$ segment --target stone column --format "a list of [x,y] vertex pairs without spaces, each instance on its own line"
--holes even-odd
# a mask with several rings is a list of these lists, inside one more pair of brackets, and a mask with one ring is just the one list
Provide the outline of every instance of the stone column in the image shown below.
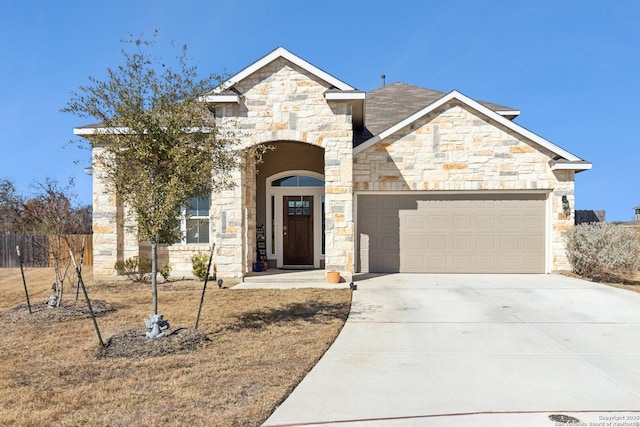
[[339,271],[345,280],[350,281],[354,272],[355,232],[353,213],[354,194],[353,189],[353,161],[351,115],[351,105],[347,103],[337,103],[333,107],[336,121],[333,132],[329,132],[324,140],[325,156],[325,230],[326,235],[325,256],[325,269]]
[[[122,228],[121,213],[118,209],[118,204],[115,195],[108,193],[104,173],[98,161],[93,161],[93,195],[92,199],[93,209],[92,225],[93,229],[93,270],[94,278],[113,278],[115,274],[114,265],[118,258],[119,248],[122,244],[121,240],[124,232]],[[92,150],[94,159],[103,153],[103,148],[97,147]]]
[[554,172],[558,180],[556,186],[550,195],[551,199],[551,216],[552,228],[551,235],[552,271],[570,271],[571,267],[566,252],[566,233],[568,229],[574,225],[575,200],[574,191],[574,181],[575,171],[571,170],[558,170]]
[[243,268],[245,264],[245,254],[243,249],[244,235],[243,189],[242,191],[243,173],[239,170],[235,170],[232,175],[231,179],[236,185],[231,189],[212,194],[212,226],[213,241],[216,245],[214,259],[217,275],[224,278],[243,278]]

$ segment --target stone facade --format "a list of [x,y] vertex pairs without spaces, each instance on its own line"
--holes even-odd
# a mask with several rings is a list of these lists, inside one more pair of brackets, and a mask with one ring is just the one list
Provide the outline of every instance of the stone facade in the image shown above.
[[[248,73],[231,86],[238,100],[219,99],[210,105],[220,126],[232,126],[238,134],[243,155],[242,166],[233,176],[236,187],[211,195],[211,244],[215,244],[215,268],[219,277],[240,279],[247,274],[256,260],[256,226],[266,222],[264,175],[257,181],[259,167],[250,149],[264,143],[286,147],[288,143],[307,144],[321,149],[323,154],[325,250],[323,260],[326,270],[338,270],[348,281],[353,274],[356,256],[354,202],[356,192],[472,192],[476,191],[519,192],[542,192],[547,194],[548,254],[552,271],[568,269],[564,246],[564,233],[573,223],[572,208],[574,204],[574,169],[553,170],[551,163],[557,154],[496,120],[455,98],[366,149],[354,149],[354,98],[327,97],[327,92],[336,89],[324,75],[298,61],[279,56]],[[96,277],[114,277],[113,265],[117,261],[148,252],[148,247],[137,242],[129,227],[133,222],[132,218],[113,196],[107,194],[100,170],[94,172],[94,273]],[[173,266],[173,277],[191,276],[191,255],[199,251],[208,252],[211,245],[176,245],[159,247],[160,264],[167,262]],[[94,155],[100,155],[100,148],[95,148]]]
[[[234,126],[241,135],[241,147],[246,150],[253,146],[281,141],[294,141],[318,146],[324,149],[326,196],[326,233],[325,268],[339,271],[348,279],[353,272],[354,240],[352,161],[352,130],[351,105],[347,102],[325,100],[325,93],[331,86],[305,70],[283,59],[277,59],[235,85],[235,89],[242,94],[240,104],[230,103],[214,105],[219,126]],[[212,196],[211,216],[212,224],[211,230],[215,247],[215,266],[220,277],[241,278],[250,270],[256,251],[256,167],[255,160],[248,155],[241,170],[236,171],[233,181],[241,185]],[[124,257],[123,248],[118,249],[116,242],[123,242],[123,235],[119,236],[114,226],[116,214],[113,210],[112,201],[104,192],[104,186],[96,174],[94,193],[94,206],[100,214],[95,229],[95,242],[98,254],[99,275],[113,275],[113,265],[117,259]],[[174,267],[173,276],[190,276],[190,255],[200,250],[207,251],[209,245],[174,245],[159,249],[160,263],[168,262]],[[124,233],[129,241],[132,234]]]
[[544,191],[549,193],[552,226],[551,245],[553,270],[569,269],[564,247],[564,233],[573,223],[572,213],[565,214],[562,205],[562,195],[566,197],[572,207],[574,200],[574,171],[552,171],[550,164],[554,154],[454,100],[446,104],[393,135],[356,155],[354,161],[354,190],[359,191],[419,191],[426,192],[449,191]]
[[[354,243],[352,159],[352,125],[350,104],[346,102],[326,101],[325,95],[329,85],[303,69],[283,59],[277,59],[235,85],[235,89],[241,94],[241,103],[216,106],[216,115],[221,115],[222,124],[232,123],[243,132],[242,148],[282,141],[296,141],[324,148],[326,197],[325,201],[326,211],[325,219],[326,233],[325,268],[341,271],[346,278],[353,273]],[[216,246],[218,272],[224,276],[241,277],[247,272],[254,260],[256,223],[255,210],[255,162],[248,158],[246,170],[238,175],[238,182],[243,182],[242,188],[236,188],[232,194],[216,196],[216,216],[240,218],[244,216],[244,224],[238,220],[232,229],[226,228],[222,222]],[[245,237],[244,251],[241,246],[243,233]]]

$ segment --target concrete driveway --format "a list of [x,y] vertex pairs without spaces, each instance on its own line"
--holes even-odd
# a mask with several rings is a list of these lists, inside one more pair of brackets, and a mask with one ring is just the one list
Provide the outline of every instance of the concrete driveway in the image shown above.
[[580,421],[579,425],[640,426],[640,294],[559,275],[427,275],[393,274],[358,281],[358,290],[354,292],[351,314],[336,342],[290,396],[266,422],[264,426],[307,425],[353,426],[556,426],[572,417]]

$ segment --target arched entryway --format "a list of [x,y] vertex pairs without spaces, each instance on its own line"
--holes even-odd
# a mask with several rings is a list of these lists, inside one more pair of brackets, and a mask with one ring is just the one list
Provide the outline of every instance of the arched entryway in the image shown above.
[[324,194],[325,190],[324,175],[324,149],[308,144],[293,142],[279,142],[272,145],[276,148],[263,156],[263,163],[259,165],[256,180],[256,218],[258,227],[264,226],[266,238],[267,259],[271,267],[294,269],[324,268]]

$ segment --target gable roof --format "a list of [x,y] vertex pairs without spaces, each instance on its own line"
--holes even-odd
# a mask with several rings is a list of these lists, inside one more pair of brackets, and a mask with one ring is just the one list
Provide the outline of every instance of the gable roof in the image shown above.
[[[434,100],[429,104],[410,115],[377,132],[372,132],[372,136],[365,141],[354,147],[354,155],[359,153],[392,135],[398,131],[423,117],[441,106],[454,99],[460,102],[522,136],[545,148],[558,156],[552,163],[552,169],[562,169],[585,170],[591,169],[591,164],[585,161],[536,134],[506,118],[492,109],[495,105],[476,101],[455,90]],[[399,102],[390,102],[390,106],[398,108]],[[437,96],[437,91],[430,91],[429,95],[433,97]],[[381,124],[385,120],[384,127],[390,120],[379,119]],[[367,129],[371,124],[367,122]],[[366,108],[369,109],[369,103]]]
[[[366,129],[359,132],[354,132],[354,148],[365,141],[429,105],[446,95],[447,93],[400,82],[398,82],[366,93],[366,106],[365,117]],[[483,101],[477,101],[481,104],[501,115],[511,119],[516,117],[521,113],[517,109]]]
[[333,88],[346,91],[352,91],[356,89],[294,54],[282,47],[279,47],[274,50],[232,76],[217,87],[210,93],[202,97],[203,100],[209,102],[213,101],[223,93],[245,78],[277,59],[282,58],[292,63],[331,85]]
[[[366,125],[372,134],[376,135],[396,123],[429,105],[446,95],[447,93],[399,82],[366,93]],[[483,105],[492,110],[498,112],[504,112],[509,111],[515,116],[520,112],[510,107],[501,106],[496,104],[478,101]]]

